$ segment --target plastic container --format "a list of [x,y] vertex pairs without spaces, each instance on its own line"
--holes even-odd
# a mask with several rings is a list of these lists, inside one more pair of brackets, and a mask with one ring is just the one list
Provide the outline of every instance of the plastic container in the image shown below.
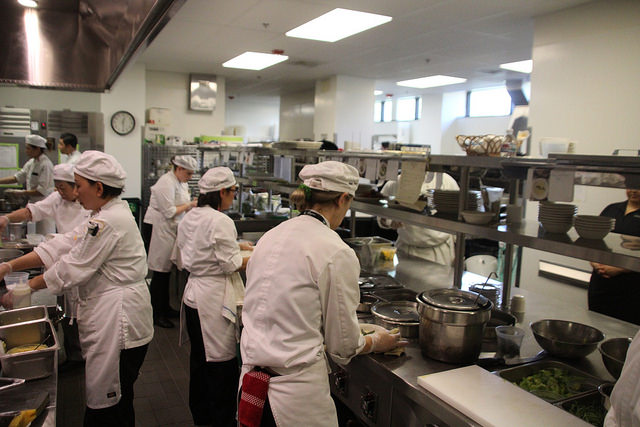
[[13,290],[13,308],[20,308],[29,307],[31,304],[31,288],[26,284],[20,284],[16,286]]
[[17,286],[22,285],[27,285],[29,276],[29,272],[14,272],[7,274],[4,278],[7,290],[14,290]]
[[497,341],[497,353],[507,358],[515,357],[520,355],[520,349],[524,336],[524,330],[514,326],[505,325],[501,326],[497,326],[495,329]]
[[45,236],[41,234],[32,233],[28,233],[26,237],[29,244],[35,246],[39,245],[41,243],[45,240]]

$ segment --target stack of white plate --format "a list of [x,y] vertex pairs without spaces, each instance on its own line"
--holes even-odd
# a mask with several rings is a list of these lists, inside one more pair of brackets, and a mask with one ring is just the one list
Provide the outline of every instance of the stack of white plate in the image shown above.
[[[433,190],[433,202],[435,209],[439,212],[457,214],[458,210],[459,190]],[[471,190],[468,195],[465,210],[473,211],[478,210],[478,207],[483,205],[479,201],[481,197],[481,193],[479,191]]]
[[576,215],[574,225],[576,230],[580,237],[587,239],[602,239],[614,228],[616,219],[604,216],[582,215]]
[[577,210],[576,206],[572,204],[565,204],[549,202],[540,202],[539,207],[538,219],[547,233],[565,233],[569,231],[573,225],[573,218]]

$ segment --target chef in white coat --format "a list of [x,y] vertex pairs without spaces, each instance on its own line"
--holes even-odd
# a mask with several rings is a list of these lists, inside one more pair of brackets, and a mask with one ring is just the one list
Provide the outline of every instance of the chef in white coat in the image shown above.
[[[79,293],[78,321],[81,345],[86,362],[85,388],[87,405],[84,421],[84,426],[135,426],[133,406],[133,386],[153,335],[152,312],[149,293],[145,280],[147,268],[144,247],[137,225],[127,203],[119,198],[125,183],[126,173],[118,162],[110,155],[95,151],[85,151],[74,169],[78,199],[85,209],[91,210],[91,217],[72,231],[41,244],[28,254],[0,265],[0,278],[11,272],[45,265],[47,270],[44,274],[28,281],[33,290],[48,287],[55,295],[76,287]],[[3,297],[3,305],[11,305],[11,291]]]
[[150,289],[154,314],[154,324],[164,328],[170,328],[174,326],[169,317],[177,315],[169,304],[169,290],[171,271],[173,264],[170,258],[174,246],[178,223],[187,211],[196,206],[196,200],[191,201],[187,182],[192,176],[197,167],[197,159],[187,155],[179,155],[172,159],[173,169],[161,176],[151,188],[151,195],[148,209],[145,215],[144,222],[152,225],[151,236],[148,254],[148,262],[149,268],[153,273]]
[[58,142],[58,149],[61,155],[61,163],[68,163],[73,165],[77,163],[81,155],[80,151],[77,150],[77,145],[78,143],[77,138],[74,134],[70,133],[64,133],[60,135]]
[[244,291],[242,280],[237,271],[245,268],[248,257],[243,258],[240,251],[253,248],[249,243],[236,243],[237,233],[234,221],[222,212],[230,207],[238,190],[233,172],[228,167],[217,167],[208,170],[198,182],[200,193],[197,207],[189,211],[179,223],[174,254],[176,265],[190,272],[183,296],[181,312],[181,343],[186,330],[191,343],[190,365],[189,405],[195,425],[235,426],[236,397],[239,375],[238,361],[236,355],[236,302],[243,299]]
[[[429,229],[421,226],[400,223],[386,218],[378,218],[378,223],[381,228],[389,228],[396,229],[398,236],[396,244],[399,253],[444,265],[451,266],[455,256],[455,240],[451,234]],[[421,194],[426,195],[428,191],[433,189],[444,190],[460,190],[457,183],[449,174],[429,171],[426,174],[421,187]],[[397,181],[388,181],[380,192],[385,196],[395,196],[403,176],[399,175]]]
[[[263,421],[281,426],[337,426],[336,410],[330,395],[327,354],[337,363],[345,365],[357,354],[389,351],[397,346],[399,336],[384,333],[362,336],[355,311],[360,298],[358,282],[360,267],[354,251],[342,241],[334,230],[339,226],[350,206],[358,184],[358,171],[351,166],[333,160],[313,165],[306,165],[299,174],[304,183],[289,198],[302,213],[267,232],[258,242],[248,264],[246,293],[244,302],[241,353],[243,363],[241,384],[243,391],[239,405],[239,422],[249,424],[260,423],[260,417],[256,420],[251,406],[268,396],[264,405]],[[266,382],[261,379],[269,376],[267,394],[263,388],[254,389],[254,381]],[[259,401],[254,399],[247,392],[258,397]]]
[[[25,190],[6,190],[4,195],[28,196],[30,202],[33,203],[42,200],[54,191],[53,166],[52,162],[45,154],[47,150],[51,148],[46,139],[38,135],[29,135],[25,137],[25,147],[26,153],[29,158],[21,170],[11,177],[0,178],[0,184],[6,184],[17,183],[25,186]],[[36,229],[38,233],[44,235],[55,232],[55,224],[53,218],[44,218],[36,224]]]
[[628,350],[623,368],[619,379],[618,379],[610,397],[611,407],[607,414],[604,424],[605,427],[640,427],[640,330],[635,336]]

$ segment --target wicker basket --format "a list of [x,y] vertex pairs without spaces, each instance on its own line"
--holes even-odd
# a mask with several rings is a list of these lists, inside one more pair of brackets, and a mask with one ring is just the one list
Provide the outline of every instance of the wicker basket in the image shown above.
[[461,148],[470,156],[500,156],[501,147],[507,136],[497,135],[488,135],[472,136],[458,135],[456,139]]

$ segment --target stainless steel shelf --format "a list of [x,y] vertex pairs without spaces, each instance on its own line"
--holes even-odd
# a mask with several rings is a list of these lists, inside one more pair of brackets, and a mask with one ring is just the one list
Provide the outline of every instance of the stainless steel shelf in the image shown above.
[[389,218],[402,222],[420,226],[424,226],[451,233],[458,233],[512,244],[590,261],[595,261],[636,271],[640,271],[640,250],[627,249],[621,246],[623,241],[620,234],[611,233],[602,240],[590,240],[580,238],[573,228],[566,234],[555,234],[545,233],[536,221],[526,221],[517,225],[476,225],[458,221],[451,217],[429,216],[405,210],[387,207],[379,202],[371,203],[354,200],[351,205],[352,209],[373,215]]

